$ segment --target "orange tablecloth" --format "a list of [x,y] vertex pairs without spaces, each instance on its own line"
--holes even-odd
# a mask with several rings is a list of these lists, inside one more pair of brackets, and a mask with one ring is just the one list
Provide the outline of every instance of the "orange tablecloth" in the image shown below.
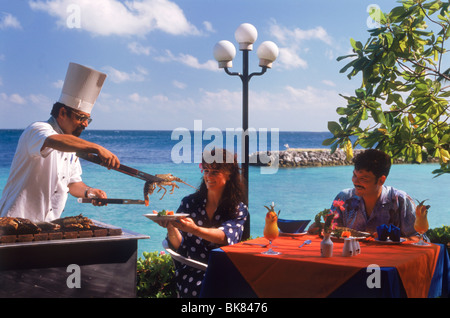
[[[409,243],[385,245],[374,242],[369,243],[361,242],[361,254],[351,257],[342,257],[343,242],[334,242],[333,257],[327,258],[320,257],[320,237],[307,235],[299,237],[279,237],[273,243],[273,249],[283,253],[279,255],[264,255],[260,253],[265,250],[257,246],[246,245],[242,243],[222,248],[245,279],[259,297],[326,297],[358,272],[372,264],[376,264],[380,267],[396,267],[408,297],[427,297],[429,288],[441,246],[419,247]],[[305,239],[311,239],[312,243],[299,249],[298,247]],[[267,240],[262,237],[249,242],[266,244]]]

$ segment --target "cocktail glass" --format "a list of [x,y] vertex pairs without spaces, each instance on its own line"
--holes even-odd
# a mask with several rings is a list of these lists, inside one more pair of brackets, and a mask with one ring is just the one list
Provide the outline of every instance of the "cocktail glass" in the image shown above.
[[281,252],[275,251],[272,249],[272,242],[275,238],[272,237],[272,239],[266,237],[269,241],[269,249],[266,251],[262,252],[262,254],[269,255],[277,255],[281,254]]
[[416,211],[416,219],[414,225],[415,230],[419,233],[420,239],[418,242],[413,243],[413,245],[420,246],[430,246],[431,244],[426,243],[423,239],[423,237],[424,233],[428,230],[429,226],[427,218],[427,213],[426,209],[418,209],[421,211]]

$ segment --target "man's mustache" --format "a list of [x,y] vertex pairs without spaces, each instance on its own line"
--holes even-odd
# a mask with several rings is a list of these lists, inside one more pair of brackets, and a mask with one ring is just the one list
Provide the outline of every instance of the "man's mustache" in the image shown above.
[[358,189],[365,190],[365,186],[364,188],[363,186],[354,184],[354,187]]
[[78,127],[78,129],[76,129],[73,133],[74,136],[79,137],[81,134],[85,129],[85,128],[83,125],[82,127]]

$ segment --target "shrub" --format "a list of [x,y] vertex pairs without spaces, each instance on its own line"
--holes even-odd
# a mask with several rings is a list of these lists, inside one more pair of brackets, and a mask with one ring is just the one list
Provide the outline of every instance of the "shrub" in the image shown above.
[[442,244],[448,248],[450,253],[450,226],[443,226],[439,228],[430,229],[426,232],[426,236],[430,239],[430,241],[434,243],[438,243]]
[[154,298],[169,298],[176,297],[176,287],[174,277],[175,270],[171,256],[162,252],[143,252],[143,260],[140,256],[137,262],[137,297]]

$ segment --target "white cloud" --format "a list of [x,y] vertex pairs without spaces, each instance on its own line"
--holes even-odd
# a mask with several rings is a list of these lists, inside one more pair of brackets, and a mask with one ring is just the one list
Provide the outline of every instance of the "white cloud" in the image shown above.
[[299,28],[291,29],[279,25],[274,21],[270,28],[271,35],[275,37],[281,44],[286,45],[290,42],[298,43],[303,42],[309,40],[319,40],[329,45],[332,45],[333,41],[331,37],[323,27],[319,26],[312,29],[307,30],[303,30]]
[[[127,1],[123,2],[116,0],[51,0],[47,1],[30,1],[29,5],[34,10],[38,10],[46,12],[50,15],[57,18],[57,24],[62,27],[70,27],[67,22],[78,19],[80,28],[93,34],[105,36],[114,35],[124,36],[135,35],[144,35],[155,30],[159,30],[174,35],[201,35],[200,31],[186,19],[182,10],[177,4],[168,0],[157,0]],[[77,10],[71,10],[68,8],[77,8]]]
[[204,21],[203,24],[206,30],[207,31],[211,33],[217,32],[216,31],[213,27],[211,22],[207,21]]
[[[217,127],[221,129],[240,127],[242,112],[242,91],[238,89],[234,90],[224,89],[212,90],[200,89],[196,97],[185,96],[176,92],[167,94],[146,95],[138,92],[123,97],[117,96],[106,98],[103,93],[101,103],[109,106],[108,112],[96,105],[100,118],[116,129],[127,129],[124,124],[110,114],[124,114],[135,129],[173,129],[177,127],[193,128],[194,120],[202,120],[204,129],[211,127]],[[335,88],[329,88],[322,85],[317,87],[309,86],[305,87],[293,86],[287,86],[280,90],[249,91],[249,126],[257,129],[263,127],[284,130],[327,131],[327,122],[339,118],[336,112],[336,108],[345,104],[345,99],[339,96]],[[126,109],[122,105],[127,105]],[[107,127],[103,129],[111,129]]]
[[9,97],[7,94],[3,93],[1,95],[0,93],[1,98],[5,101],[12,102],[10,103],[16,104],[23,105],[26,103],[26,99],[18,94],[11,94]]
[[64,80],[58,80],[54,82],[53,81],[52,86],[55,88],[62,89],[62,88],[64,84]]
[[337,85],[332,81],[328,80],[322,80],[322,83],[329,86],[334,87]]
[[129,99],[134,102],[139,103],[145,103],[149,102],[149,99],[147,97],[141,96],[141,95],[137,93],[132,93],[134,94],[129,95]]
[[9,13],[1,13],[0,16],[0,30],[4,30],[9,28],[16,29],[22,29],[21,25],[17,18],[12,15]]
[[[333,44],[333,40],[326,30],[321,26],[306,30],[298,28],[290,29],[280,25],[274,20],[273,20],[270,27],[271,36],[275,38],[275,40],[280,47],[280,53],[277,62],[279,62],[281,68],[287,69],[298,68],[307,68],[308,64],[306,60],[300,56],[301,54],[310,52],[311,48],[304,43],[307,42],[316,40],[330,46]],[[332,50],[328,49],[325,53],[328,58],[331,58],[333,54]]]
[[16,93],[9,95],[5,93],[0,93],[0,100],[4,101],[4,106],[9,107],[13,107],[19,105],[31,105],[36,106],[41,109],[45,109],[47,110],[52,103],[50,99],[46,96],[41,94],[31,94],[27,96],[22,96]]
[[217,63],[216,61],[210,60],[204,63],[200,63],[197,58],[191,55],[179,53],[176,57],[170,50],[166,50],[166,55],[164,56],[157,57],[156,60],[162,62],[170,62],[174,61],[196,69],[204,69],[213,71],[217,71],[218,70]]
[[180,82],[176,80],[175,79],[172,83],[174,87],[181,89],[185,89],[187,86],[187,84]]
[[305,69],[308,67],[308,63],[303,59],[299,56],[294,48],[280,48],[279,51],[279,56],[277,59],[277,63],[279,63],[281,68],[287,69],[294,68],[300,68],[298,67]]
[[128,49],[129,49],[131,53],[138,55],[144,55],[149,56],[151,51],[152,51],[152,48],[148,46],[144,46],[141,44],[137,42],[132,42],[128,44]]
[[113,82],[115,83],[132,82],[140,82],[145,80],[145,76],[148,72],[143,68],[139,68],[138,67],[137,72],[132,72],[128,73],[123,71],[118,70],[111,66],[107,66],[103,67],[103,69],[107,74],[109,79]]

